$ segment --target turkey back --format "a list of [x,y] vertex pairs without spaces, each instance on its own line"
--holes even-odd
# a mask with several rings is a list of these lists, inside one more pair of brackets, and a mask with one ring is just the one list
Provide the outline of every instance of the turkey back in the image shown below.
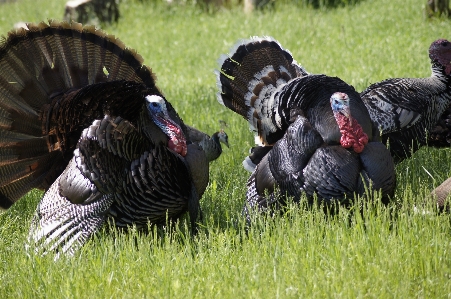
[[[155,79],[150,69],[142,64],[144,59],[133,50],[127,49],[121,41],[91,26],[85,27],[78,23],[71,23],[51,21],[49,23],[29,24],[27,29],[21,28],[10,32],[0,43],[0,208],[7,209],[32,188],[47,189],[65,168],[72,155],[83,128],[88,127],[93,120],[111,111],[104,111],[113,108],[119,113],[125,107],[129,107],[127,118],[137,117],[138,111],[142,104],[142,98],[136,98],[123,101],[121,95],[111,98],[114,93],[114,85],[108,86],[109,82],[120,82],[124,84],[136,82],[148,94],[161,94],[155,85]],[[168,102],[168,109],[173,115],[175,112]],[[116,101],[114,106],[110,101]]]

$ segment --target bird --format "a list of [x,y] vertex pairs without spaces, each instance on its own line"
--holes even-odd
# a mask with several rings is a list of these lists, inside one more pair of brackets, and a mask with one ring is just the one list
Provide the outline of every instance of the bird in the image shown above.
[[424,78],[391,78],[372,84],[359,94],[365,104],[376,127],[379,128],[382,142],[388,146],[396,164],[409,157],[422,146],[427,145],[449,147],[451,138],[449,131],[451,116],[451,43],[443,38],[433,41],[429,48],[429,54],[432,72],[430,77]]
[[353,199],[354,194],[363,195],[366,190],[380,190],[383,202],[388,203],[393,196],[396,183],[394,163],[389,151],[380,141],[377,128],[373,127],[371,118],[359,94],[353,87],[337,77],[308,73],[277,40],[271,37],[251,37],[237,42],[232,48],[229,55],[222,55],[219,60],[220,69],[216,71],[218,91],[217,96],[218,101],[247,120],[251,129],[255,132],[257,145],[252,151],[248,158],[251,162],[244,162],[252,172],[247,182],[246,201],[243,212],[248,222],[253,211],[274,211],[285,205],[286,194],[297,202],[304,193],[312,204],[316,196],[320,202],[327,205],[339,202],[344,204]]
[[30,226],[29,245],[36,252],[44,254],[53,252],[57,255],[73,255],[105,223],[109,222],[120,228],[134,227],[145,230],[151,225],[163,224],[188,213],[194,233],[200,217],[199,201],[207,186],[209,178],[209,165],[205,151],[187,137],[189,132],[181,118],[156,85],[156,78],[151,69],[144,65],[142,57],[134,50],[126,47],[119,39],[91,26],[66,22],[51,21],[35,24],[27,24],[27,28],[10,31],[0,46],[0,208],[7,209],[33,188],[44,189],[44,194],[37,207]]
[[229,147],[228,136],[224,129],[221,129],[210,136],[203,132],[198,130],[192,126],[186,125],[188,133],[188,137],[190,141],[198,145],[205,151],[208,161],[211,162],[217,159],[222,153],[222,148],[221,143],[228,147]]

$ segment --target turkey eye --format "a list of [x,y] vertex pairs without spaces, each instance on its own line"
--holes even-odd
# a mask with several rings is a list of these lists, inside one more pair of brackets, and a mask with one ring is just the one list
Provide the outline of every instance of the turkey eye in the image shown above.
[[158,107],[158,104],[154,102],[151,103],[152,107]]

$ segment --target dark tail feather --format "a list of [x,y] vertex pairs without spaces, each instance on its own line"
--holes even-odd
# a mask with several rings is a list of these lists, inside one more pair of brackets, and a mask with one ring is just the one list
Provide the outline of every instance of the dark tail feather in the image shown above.
[[0,166],[0,198],[4,198],[0,202],[0,208],[7,209],[14,203],[27,193],[34,188],[47,189],[64,169],[61,169],[61,165],[65,163],[62,159],[60,152],[52,152],[40,157],[36,157],[21,160]]

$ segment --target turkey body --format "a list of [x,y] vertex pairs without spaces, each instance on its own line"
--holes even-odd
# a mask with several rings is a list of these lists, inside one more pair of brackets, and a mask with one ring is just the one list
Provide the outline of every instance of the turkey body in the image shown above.
[[360,94],[367,107],[375,126],[380,129],[383,143],[388,145],[396,163],[408,157],[422,146],[427,144],[435,146],[450,146],[451,113],[450,109],[451,99],[451,43],[446,40],[440,39],[433,42],[429,49],[429,56],[431,60],[432,70],[431,78],[402,78],[388,79],[370,86]]
[[198,145],[205,151],[207,158],[209,162],[216,160],[222,153],[222,148],[221,143],[229,147],[228,139],[228,135],[226,133],[223,129],[214,133],[211,137],[205,133],[198,130],[190,126],[186,125],[188,133],[188,139],[192,142]]
[[[354,88],[338,78],[321,75],[308,74],[277,41],[271,38],[254,38],[240,42],[234,46],[229,56],[222,56],[221,70],[216,74],[219,90],[218,101],[247,119],[262,147],[252,153],[263,152],[264,156],[252,161],[256,165],[247,183],[246,203],[244,211],[249,220],[250,209],[264,210],[275,208],[285,204],[285,195],[292,197],[297,202],[304,193],[312,202],[315,194],[323,203],[342,202],[353,198],[355,194],[363,194],[366,188],[374,190],[381,190],[383,200],[387,202],[393,194],[396,181],[393,160],[385,146],[379,142],[377,131],[373,126],[368,112],[362,100]],[[340,120],[344,120],[353,127],[349,132]],[[351,143],[345,140],[350,133],[353,137]],[[270,147],[266,151],[261,148]]]
[[146,228],[149,224],[163,223],[168,219],[176,219],[188,211],[193,227],[198,217],[200,199],[208,183],[208,162],[204,150],[186,139],[187,129],[179,116],[155,85],[155,79],[150,69],[142,64],[142,58],[134,51],[126,48],[119,40],[91,27],[82,27],[80,23],[28,24],[28,30],[20,29],[10,33],[0,47],[0,160],[0,206],[5,210],[34,187],[47,190],[38,206],[30,230],[30,240],[37,250],[73,253],[108,219],[113,219],[116,226]]

